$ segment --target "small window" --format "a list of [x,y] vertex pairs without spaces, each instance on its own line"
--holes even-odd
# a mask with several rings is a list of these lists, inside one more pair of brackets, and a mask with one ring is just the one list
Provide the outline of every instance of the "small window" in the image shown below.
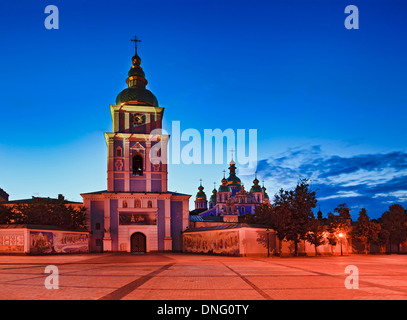
[[100,230],[101,225],[99,224],[101,223],[96,223],[95,226],[95,230]]
[[118,157],[122,157],[122,148],[121,147],[117,147],[116,152],[116,156]]
[[127,208],[127,202],[125,199],[123,202],[123,208]]
[[148,208],[152,208],[152,201],[148,201],[148,205],[147,206]]

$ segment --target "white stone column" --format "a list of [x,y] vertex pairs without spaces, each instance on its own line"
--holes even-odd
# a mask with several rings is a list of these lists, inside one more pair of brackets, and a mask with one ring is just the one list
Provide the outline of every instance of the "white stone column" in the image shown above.
[[167,152],[169,136],[164,136],[166,137],[162,137],[161,144],[161,160],[162,158],[163,162],[161,165],[161,172],[162,192],[167,192],[168,188],[168,171],[167,173],[168,164],[167,166],[168,160],[168,150]]
[[108,140],[108,152],[107,171],[107,190],[110,191],[114,191],[114,138],[110,137]]
[[104,205],[104,230],[105,228],[103,239],[103,251],[112,251],[112,243],[110,225],[110,198],[105,198]]
[[130,173],[131,175],[130,168],[130,149],[129,144],[130,146],[129,138],[125,137],[124,140],[124,148],[123,152],[124,160],[124,169],[123,167],[124,173],[124,190],[125,192],[129,192],[130,190]]
[[112,122],[113,128],[112,128],[113,130],[111,131],[115,132],[115,133],[120,131],[119,125],[120,121],[119,117],[120,115],[119,111],[118,110],[114,110],[116,111],[113,111],[113,117]]
[[164,250],[166,251],[170,251],[172,250],[172,246],[171,227],[171,199],[166,197],[165,202],[165,229],[164,246]]
[[182,208],[183,215],[181,216],[183,217],[182,224],[182,228],[183,232],[189,225],[189,200],[185,199],[187,200],[183,200],[182,203],[183,203]]
[[130,116],[128,112],[125,112],[124,117],[124,131],[127,131],[125,132],[129,131],[130,127]]
[[152,180],[151,173],[151,167],[152,169],[151,161],[151,156],[150,158],[151,152],[151,141],[147,139],[146,142],[145,161],[145,166],[146,184],[146,192],[151,192],[151,178]]
[[91,212],[91,201],[88,199],[83,199],[83,205],[86,209],[87,222],[86,223],[87,228],[90,232],[92,229]]

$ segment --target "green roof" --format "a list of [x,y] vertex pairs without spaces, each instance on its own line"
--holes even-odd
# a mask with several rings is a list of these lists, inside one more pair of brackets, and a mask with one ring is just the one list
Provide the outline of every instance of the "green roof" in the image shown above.
[[263,192],[262,188],[261,187],[257,185],[258,186],[254,186],[250,189],[250,193],[257,192]]
[[145,104],[150,105],[157,107],[160,105],[158,105],[158,101],[157,99],[152,92],[143,88],[132,87],[124,89],[122,92],[120,92],[116,99],[116,105],[118,105],[131,101],[137,102],[141,104]]
[[221,185],[218,190],[218,192],[231,192],[231,190],[229,186],[227,186]]
[[231,175],[227,178],[228,184],[229,185],[241,185],[241,180],[235,175]]

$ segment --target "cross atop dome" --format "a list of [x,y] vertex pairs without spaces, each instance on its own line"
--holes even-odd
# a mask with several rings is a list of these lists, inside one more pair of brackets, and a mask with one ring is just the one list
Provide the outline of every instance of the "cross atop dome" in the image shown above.
[[137,55],[137,50],[138,46],[137,43],[142,41],[138,39],[136,35],[135,34],[134,39],[131,39],[129,40],[135,43],[135,52]]
[[233,156],[234,156],[234,152],[235,152],[233,148],[230,150],[231,154],[231,160],[230,164],[233,164],[231,163],[235,164]]
[[134,42],[135,48],[135,55],[131,58],[132,65],[127,75],[126,84],[127,82],[128,87],[120,92],[116,98],[116,105],[137,105],[159,107],[157,99],[153,93],[145,88],[148,83],[143,70],[140,65],[141,65],[141,59],[137,53],[138,43],[142,41],[136,36],[129,41]]

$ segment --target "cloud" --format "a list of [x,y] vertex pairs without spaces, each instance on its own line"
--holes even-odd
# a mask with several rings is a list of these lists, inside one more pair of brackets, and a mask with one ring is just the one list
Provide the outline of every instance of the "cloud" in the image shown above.
[[[277,192],[279,188],[288,189],[294,188],[300,178],[309,178],[311,188],[317,191],[317,196],[321,207],[325,207],[325,212],[332,211],[340,203],[346,203],[351,207],[369,209],[371,217],[378,217],[388,208],[389,204],[396,203],[407,204],[407,153],[399,151],[373,154],[361,154],[348,157],[325,154],[319,144],[309,147],[290,148],[283,153],[258,161],[258,176],[265,180],[272,194]],[[357,217],[358,212],[352,212],[352,217]]]
[[357,197],[362,196],[362,195],[356,192],[352,191],[339,191],[338,193],[333,195],[324,197],[320,197],[318,200],[320,201],[332,199],[342,198]]

